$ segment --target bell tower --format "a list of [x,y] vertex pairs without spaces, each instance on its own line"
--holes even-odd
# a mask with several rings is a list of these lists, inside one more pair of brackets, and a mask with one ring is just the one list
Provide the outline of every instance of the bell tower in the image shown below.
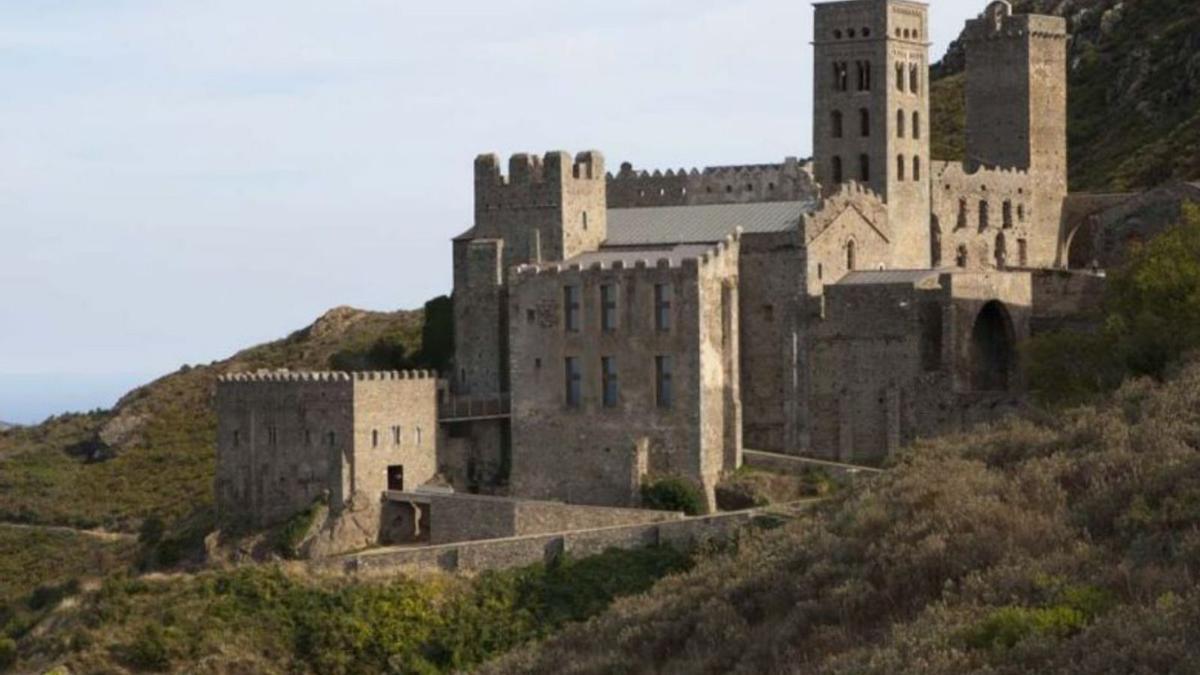
[[895,238],[893,260],[894,268],[925,268],[930,266],[929,77],[928,6],[909,0],[850,0],[815,4],[814,173],[825,195],[834,194],[844,182],[859,182],[877,193],[888,204],[889,226]]

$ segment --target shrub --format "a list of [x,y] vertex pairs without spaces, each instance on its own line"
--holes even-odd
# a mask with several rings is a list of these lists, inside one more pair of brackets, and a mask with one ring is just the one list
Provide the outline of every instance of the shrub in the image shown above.
[[678,477],[665,477],[643,485],[641,491],[643,506],[649,509],[667,511],[681,511],[688,515],[699,515],[705,513],[707,509],[705,496],[697,486],[685,479]]
[[1066,606],[1056,606],[1050,608],[1034,609],[1019,607],[1005,607],[994,611],[964,635],[964,641],[970,647],[976,649],[1011,649],[1024,640],[1033,636],[1063,639],[1081,631],[1087,623],[1083,612]]
[[296,558],[299,554],[299,549],[322,511],[325,503],[324,499],[318,499],[305,510],[295,515],[276,531],[274,537],[276,550],[281,555],[287,558]]
[[0,636],[0,670],[7,669],[16,663],[17,657],[17,644],[11,639]]
[[169,670],[171,666],[171,657],[169,645],[164,630],[156,624],[150,624],[141,631],[132,643],[123,650],[125,659],[130,665],[141,669],[159,672],[164,672]]

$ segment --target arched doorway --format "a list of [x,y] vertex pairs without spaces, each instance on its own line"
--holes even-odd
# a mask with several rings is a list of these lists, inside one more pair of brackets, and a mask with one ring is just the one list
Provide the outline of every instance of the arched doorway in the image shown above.
[[1011,318],[1005,306],[1000,301],[991,301],[984,306],[976,318],[972,331],[970,355],[971,365],[971,390],[976,391],[1009,391],[1015,365],[1015,334]]

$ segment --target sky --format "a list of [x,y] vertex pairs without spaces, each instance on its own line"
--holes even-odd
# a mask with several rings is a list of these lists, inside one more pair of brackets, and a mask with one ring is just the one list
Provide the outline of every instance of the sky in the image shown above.
[[[478,154],[600,149],[614,170],[623,160],[648,169],[770,162],[811,153],[812,7],[804,1],[527,0],[415,2],[411,0],[43,0],[0,3],[0,309],[0,420],[29,424],[61,411],[110,407],[127,389],[186,364],[206,363],[305,326],[333,306],[382,310],[412,308],[451,289],[450,238],[471,226],[473,158]],[[985,2],[932,0],[934,59]]]

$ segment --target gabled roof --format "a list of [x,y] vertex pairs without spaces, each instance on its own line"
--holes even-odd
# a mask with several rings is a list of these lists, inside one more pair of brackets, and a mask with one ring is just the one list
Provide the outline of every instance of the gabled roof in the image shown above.
[[784,232],[797,228],[801,217],[816,208],[816,202],[769,202],[763,203],[616,209],[608,210],[608,238],[604,245],[610,247],[713,243],[721,241],[741,226],[744,233],[769,233]]

